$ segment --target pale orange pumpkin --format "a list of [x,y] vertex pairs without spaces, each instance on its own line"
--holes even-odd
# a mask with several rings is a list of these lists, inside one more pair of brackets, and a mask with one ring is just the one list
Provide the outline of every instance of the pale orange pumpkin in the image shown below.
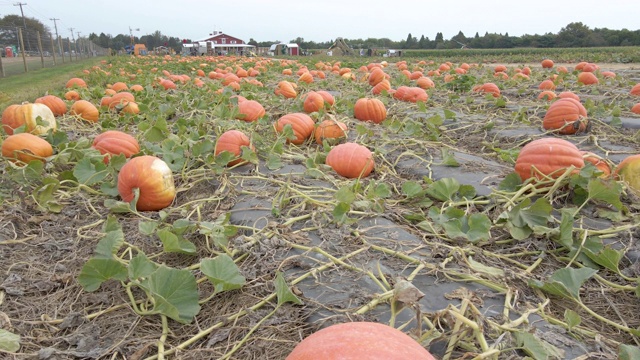
[[64,115],[67,111],[67,106],[65,102],[60,98],[54,95],[45,95],[45,96],[37,98],[34,103],[40,103],[45,105],[50,108],[54,116],[59,116]]
[[121,169],[118,176],[118,182],[117,189],[124,202],[131,202],[135,197],[134,189],[139,190],[139,197],[135,208],[140,211],[158,211],[172,204],[176,194],[173,174],[167,163],[154,156],[146,155],[130,159]]
[[79,100],[74,103],[69,110],[69,114],[78,116],[83,119],[90,122],[97,122],[99,117],[99,111],[96,106],[88,101],[84,100]]
[[546,59],[541,62],[542,68],[546,68],[548,69],[553,68],[554,64],[553,60],[547,59]]
[[274,92],[276,95],[280,95],[286,98],[295,98],[297,95],[295,88],[297,85],[288,81],[280,81],[277,86]]
[[346,124],[336,120],[328,119],[323,121],[315,128],[314,133],[314,137],[317,144],[322,144],[323,140],[327,140],[331,144],[336,143],[343,139],[346,139],[347,137],[348,128]]
[[56,131],[57,127],[57,123],[54,115],[50,108],[41,103],[26,103],[19,105],[10,105],[2,112],[2,125],[4,130],[8,135],[12,135],[17,128],[24,126],[26,132],[36,135],[46,134],[49,130]]
[[597,79],[596,75],[591,72],[582,72],[578,75],[577,82],[586,85],[591,85],[598,84],[599,82],[598,77]]
[[68,80],[65,86],[66,88],[81,87],[86,88],[87,86],[86,82],[83,79],[75,77]]
[[43,139],[35,135],[28,133],[20,133],[18,134],[10,135],[2,142],[1,149],[2,156],[10,159],[13,161],[19,161],[24,163],[28,163],[33,160],[39,160],[45,163],[45,159],[53,154],[53,149],[50,143]]
[[92,145],[93,148],[97,149],[100,153],[104,155],[104,163],[109,163],[111,156],[121,154],[128,158],[140,152],[140,147],[138,141],[132,136],[123,132],[115,130],[110,130],[100,134],[94,138]]
[[254,100],[246,100],[238,102],[238,108],[239,112],[236,118],[247,122],[252,122],[256,121],[264,116],[266,112],[264,108],[258,101]]

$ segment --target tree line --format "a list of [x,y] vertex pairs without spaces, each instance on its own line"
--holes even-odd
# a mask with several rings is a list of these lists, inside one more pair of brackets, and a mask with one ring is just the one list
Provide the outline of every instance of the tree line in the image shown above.
[[[423,34],[419,38],[409,33],[406,39],[397,41],[387,38],[344,39],[347,44],[355,49],[449,49],[464,48],[487,49],[510,48],[560,48],[585,47],[640,46],[640,30],[616,30],[604,28],[596,28],[592,29],[580,22],[572,22],[555,34],[551,33],[530,35],[512,36],[508,34],[485,33],[482,37],[476,32],[474,36],[468,37],[461,31],[450,39],[444,39],[443,34],[438,32],[433,40]],[[150,34],[132,37],[128,34],[119,34],[114,36],[103,32],[99,34],[93,33],[89,34],[88,38],[100,47],[120,50],[133,43],[144,43],[148,50],[161,46],[172,48],[177,52],[181,52],[183,42],[191,42],[191,39],[184,39],[179,37],[164,35],[159,30]],[[23,26],[22,17],[17,15],[7,15],[0,19],[0,45],[12,45],[16,38],[15,29]],[[297,44],[304,49],[327,49],[333,45],[333,39],[324,42],[306,41],[300,36],[288,42]],[[51,29],[35,18],[25,17],[28,31],[39,31],[42,35],[49,36]],[[252,38],[246,43],[260,47],[267,47],[282,41],[257,41]]]

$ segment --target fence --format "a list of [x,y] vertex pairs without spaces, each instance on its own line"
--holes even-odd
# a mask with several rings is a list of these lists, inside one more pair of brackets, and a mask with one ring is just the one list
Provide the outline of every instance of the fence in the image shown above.
[[0,73],[1,77],[27,72],[34,69],[55,66],[63,63],[77,61],[91,57],[109,55],[109,50],[101,47],[90,41],[87,37],[69,38],[56,37],[49,33],[42,34],[37,31],[25,31],[20,27],[0,27]]

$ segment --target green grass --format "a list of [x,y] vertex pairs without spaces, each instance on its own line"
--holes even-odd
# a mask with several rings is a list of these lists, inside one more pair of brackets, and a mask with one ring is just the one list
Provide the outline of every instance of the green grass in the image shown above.
[[[40,68],[41,64],[39,57],[36,62],[29,62],[30,69],[29,72],[11,76],[0,79],[0,109],[4,109],[7,105],[28,101],[32,102],[38,97],[42,96],[48,91],[52,89],[59,89],[64,87],[69,78],[80,75],[83,70],[99,63],[105,57],[95,57],[76,61],[63,63],[59,63],[55,66]],[[20,61],[9,66],[19,66],[23,69],[23,62]],[[37,67],[36,69],[31,70],[31,67]],[[6,64],[5,69],[10,65]]]

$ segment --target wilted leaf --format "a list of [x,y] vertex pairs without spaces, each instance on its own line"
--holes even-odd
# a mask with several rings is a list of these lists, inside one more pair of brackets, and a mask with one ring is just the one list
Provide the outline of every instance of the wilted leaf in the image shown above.
[[564,359],[564,352],[549,343],[542,340],[530,333],[526,332],[513,332],[517,343],[525,352],[536,360],[560,359]]

